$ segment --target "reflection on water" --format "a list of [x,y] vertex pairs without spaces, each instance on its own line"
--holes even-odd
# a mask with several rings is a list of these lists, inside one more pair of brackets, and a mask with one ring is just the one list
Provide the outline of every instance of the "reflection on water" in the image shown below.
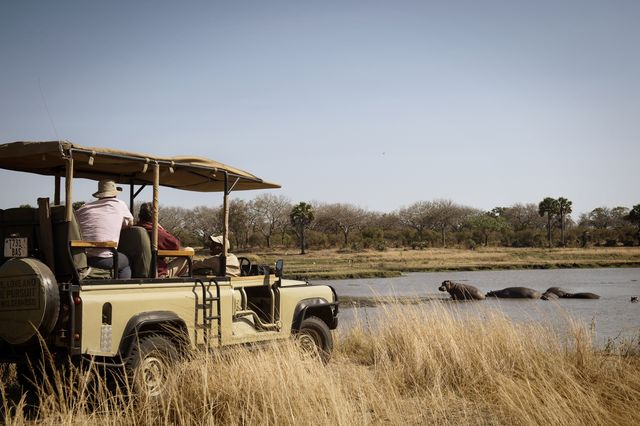
[[[347,280],[328,280],[321,283],[333,285],[339,296],[371,297],[376,296],[431,296],[449,298],[448,294],[439,292],[437,287],[446,279],[473,285],[485,292],[516,286],[528,287],[542,292],[552,286],[561,287],[571,292],[591,292],[601,295],[599,300],[565,299],[550,301],[523,299],[490,299],[474,302],[452,302],[444,305],[455,306],[456,311],[473,313],[479,309],[495,308],[515,321],[537,321],[554,326],[561,332],[566,329],[567,319],[572,318],[592,327],[595,332],[595,344],[602,345],[609,338],[639,337],[640,333],[640,303],[630,303],[631,296],[640,296],[640,268],[577,269],[488,271],[411,273],[397,278],[382,278]],[[353,324],[354,309],[342,309],[340,314],[341,326]],[[374,319],[380,316],[381,307],[360,308],[359,315]]]

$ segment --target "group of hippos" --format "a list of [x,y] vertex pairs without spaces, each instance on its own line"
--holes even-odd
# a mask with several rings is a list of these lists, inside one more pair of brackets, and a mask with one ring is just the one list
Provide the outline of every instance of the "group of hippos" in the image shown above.
[[543,293],[533,289],[524,287],[509,287],[501,290],[491,291],[485,295],[477,288],[471,285],[453,282],[446,279],[439,288],[439,290],[448,292],[453,300],[483,300],[488,297],[507,298],[521,298],[550,300],[562,298],[587,299],[599,299],[600,295],[585,292],[579,293],[570,293],[558,287],[550,287]]

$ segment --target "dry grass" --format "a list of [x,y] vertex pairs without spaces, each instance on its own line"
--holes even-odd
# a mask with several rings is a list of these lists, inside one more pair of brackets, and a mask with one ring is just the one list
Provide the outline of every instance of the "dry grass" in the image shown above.
[[[71,385],[60,378],[41,392],[37,422],[44,424],[154,425],[159,424],[258,424],[262,425],[325,424],[357,425],[366,424],[552,424],[556,425],[601,424],[640,424],[640,366],[637,341],[633,352],[627,349],[621,354],[612,349],[606,353],[594,351],[586,328],[573,326],[572,341],[564,342],[540,324],[516,325],[497,313],[483,310],[477,316],[465,317],[442,307],[422,306],[386,307],[389,320],[372,328],[362,321],[347,332],[338,335],[333,359],[326,367],[314,359],[303,358],[292,344],[277,345],[260,351],[234,350],[222,356],[196,355],[176,368],[169,383],[169,396],[161,409],[142,401],[135,402],[117,393],[89,391],[90,383],[79,378]],[[13,408],[7,393],[16,392],[10,377],[3,388],[4,423],[23,424],[30,421],[24,414],[24,398]]]
[[355,252],[336,250],[313,251],[303,256],[299,255],[297,251],[282,252],[276,251],[257,253],[253,255],[242,254],[252,258],[259,263],[273,264],[275,260],[281,258],[285,260],[285,270],[288,277],[296,278],[328,278],[332,279],[366,277],[396,276],[403,272],[458,270],[556,268],[631,267],[640,267],[640,247],[595,248],[561,248],[551,249],[488,247],[474,250],[460,249],[427,249],[423,250],[391,249],[380,251],[371,250]]

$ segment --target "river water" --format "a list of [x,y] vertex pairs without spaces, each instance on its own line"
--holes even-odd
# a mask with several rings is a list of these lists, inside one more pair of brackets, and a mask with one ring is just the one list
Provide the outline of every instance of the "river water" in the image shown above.
[[[432,297],[449,299],[448,293],[439,292],[438,288],[444,279],[473,285],[485,292],[516,286],[527,287],[543,292],[549,287],[561,287],[571,292],[592,292],[601,296],[599,300],[577,299],[562,299],[551,301],[524,299],[498,299],[492,298],[482,301],[443,303],[437,305],[450,306],[457,311],[470,312],[491,308],[498,310],[514,321],[537,321],[556,328],[560,333],[567,328],[567,318],[571,318],[588,326],[593,332],[594,345],[601,346],[610,339],[619,340],[640,337],[640,303],[630,303],[631,296],[640,296],[640,268],[603,268],[597,269],[508,270],[504,271],[487,271],[408,273],[401,277],[343,280],[326,280],[321,283],[334,286],[339,296],[369,297],[404,296]],[[343,308],[340,313],[341,327],[348,327],[354,323],[355,309]],[[360,307],[357,315],[375,319],[380,317],[381,307]],[[435,302],[425,302],[423,306],[427,309]]]

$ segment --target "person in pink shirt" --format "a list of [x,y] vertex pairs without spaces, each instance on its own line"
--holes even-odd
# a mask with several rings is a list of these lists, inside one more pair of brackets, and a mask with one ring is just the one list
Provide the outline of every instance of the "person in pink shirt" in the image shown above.
[[[121,229],[131,226],[133,222],[133,216],[124,202],[116,198],[121,188],[116,186],[114,180],[100,180],[98,186],[98,191],[92,195],[98,199],[85,205],[76,211],[76,217],[80,226],[82,236],[85,241],[93,241],[100,242],[113,241],[118,242]],[[113,269],[113,254],[111,250],[102,248],[90,248],[86,250],[89,266],[104,269]],[[132,277],[128,259],[125,254],[118,252],[118,277],[124,279]]]

